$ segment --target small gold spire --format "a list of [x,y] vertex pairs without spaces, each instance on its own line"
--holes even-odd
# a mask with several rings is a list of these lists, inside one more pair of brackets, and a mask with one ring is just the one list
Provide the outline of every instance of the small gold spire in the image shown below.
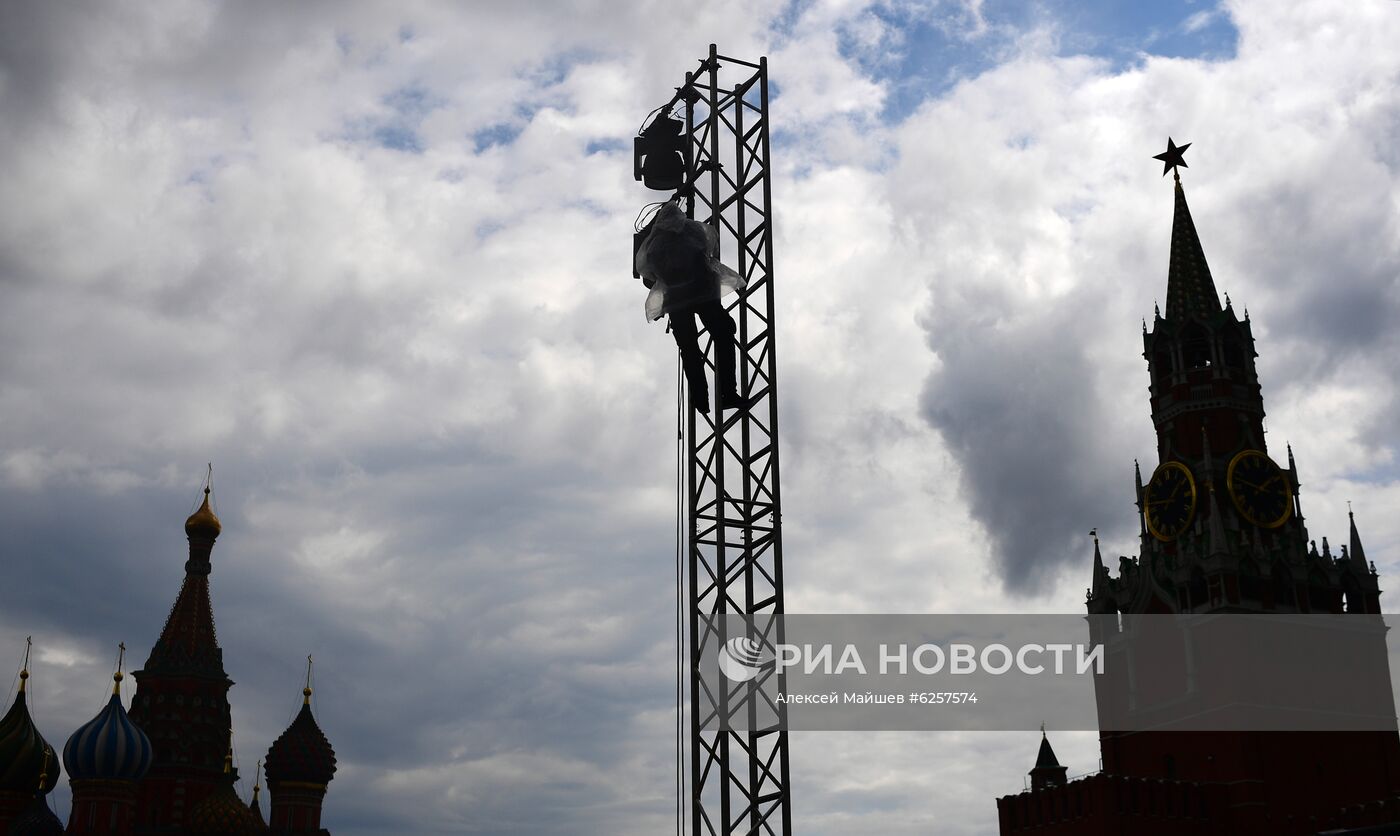
[[26,636],[26,648],[24,660],[20,674],[19,692],[23,694],[26,690],[26,681],[29,677],[28,667],[30,658],[30,653],[32,645],[32,636]]
[[48,775],[47,771],[50,758],[50,750],[46,747],[43,754],[43,764],[41,770],[37,792],[41,795],[45,793],[45,789],[47,782]]
[[120,696],[120,684],[123,678],[122,667],[123,667],[125,647],[124,642],[119,642],[119,658],[116,670],[113,677],[114,681],[113,692],[114,695]]
[[260,787],[261,760],[259,759],[255,768],[255,781],[253,789],[253,796],[252,803],[257,804]]
[[313,660],[312,655],[308,654],[307,661],[307,666],[306,683],[303,691],[304,705],[309,705],[310,697],[312,695],[311,682],[311,675]]

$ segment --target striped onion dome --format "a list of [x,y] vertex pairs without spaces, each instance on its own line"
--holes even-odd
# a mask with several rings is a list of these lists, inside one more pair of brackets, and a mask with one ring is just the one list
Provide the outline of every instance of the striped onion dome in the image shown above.
[[136,781],[144,775],[152,762],[152,746],[147,736],[131,721],[122,705],[120,697],[115,690],[108,703],[96,717],[73,733],[64,748],[63,759],[71,780],[98,779]]
[[63,836],[64,826],[48,805],[45,794],[36,794],[30,804],[15,818],[11,821],[7,836]]
[[267,833],[267,827],[236,794],[233,785],[232,776],[226,775],[226,780],[192,810],[185,832],[188,836],[258,836]]
[[47,754],[48,774],[42,791],[46,793],[56,787],[60,771],[54,750],[39,733],[32,720],[27,707],[24,681],[29,676],[25,670],[21,675],[21,685],[12,706],[0,721],[0,790],[27,793],[33,793],[43,773]]

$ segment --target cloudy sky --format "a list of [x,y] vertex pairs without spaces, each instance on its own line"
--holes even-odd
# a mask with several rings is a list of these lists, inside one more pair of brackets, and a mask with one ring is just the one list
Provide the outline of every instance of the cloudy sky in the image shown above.
[[[632,217],[653,195],[631,180],[630,135],[711,44],[770,64],[788,610],[795,612],[1079,612],[1097,525],[1109,555],[1136,554],[1132,459],[1155,465],[1140,322],[1164,296],[1172,192],[1152,154],[1191,141],[1183,180],[1218,286],[1252,314],[1273,450],[1293,442],[1312,535],[1344,538],[1348,499],[1388,589],[1400,572],[1400,338],[1400,2],[1140,3],[966,0],[439,2],[55,3],[21,0],[0,7],[0,663],[18,673],[25,635],[35,636],[34,715],[55,745],[102,706],[119,640],[144,662],[182,579],[184,532],[210,460],[223,532],[214,553],[213,594],[244,776],[297,710],[305,654],[317,655],[316,714],[339,754],[324,819],[335,834],[636,834],[671,832],[674,347],[659,324],[647,324],[629,266]],[[995,796],[1018,790],[1035,754],[1036,734],[800,734],[792,738],[795,825],[801,834],[994,834]],[[1097,768],[1096,740],[1083,732],[1054,738],[1072,776]]]

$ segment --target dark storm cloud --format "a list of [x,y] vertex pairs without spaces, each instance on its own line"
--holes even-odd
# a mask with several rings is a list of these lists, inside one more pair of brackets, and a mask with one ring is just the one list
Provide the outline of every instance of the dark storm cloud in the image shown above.
[[1122,513],[1106,520],[1106,509],[1119,510],[1129,480],[1105,478],[1123,473],[1123,454],[1095,429],[1106,425],[1105,399],[1098,386],[1099,372],[1085,356],[1078,336],[1085,323],[1083,294],[1010,324],[969,317],[962,328],[955,327],[952,316],[940,316],[929,328],[929,345],[940,357],[940,368],[927,379],[920,401],[922,414],[939,432],[958,462],[970,509],[992,539],[997,572],[1008,591],[1024,595],[1052,585],[1059,570],[1077,565],[1088,579],[1090,566],[1087,531],[1097,523],[1107,536],[1126,526]]
[[[1383,149],[1367,147],[1353,138],[1338,138],[1333,152],[1350,156],[1355,167],[1345,173],[1345,188],[1332,189],[1327,182],[1337,174],[1307,174],[1252,191],[1238,210],[1242,222],[1217,234],[1230,236],[1234,269],[1241,274],[1233,297],[1237,307],[1244,305],[1267,334],[1268,351],[1261,350],[1260,369],[1265,378],[1266,394],[1306,398],[1314,388],[1340,375],[1360,373],[1386,378],[1388,385],[1375,387],[1370,395],[1379,399],[1372,419],[1362,421],[1363,439],[1371,446],[1390,447],[1400,435],[1394,399],[1400,388],[1400,366],[1393,362],[1400,349],[1400,234],[1400,208],[1394,204],[1393,184],[1400,175],[1400,165],[1385,162]],[[1400,119],[1400,104],[1392,103],[1376,118],[1381,127]]]
[[[311,517],[267,521],[254,531],[236,502],[223,502],[224,532],[214,551],[213,602],[227,669],[234,680],[235,732],[246,792],[252,764],[285,725],[297,701],[303,655],[316,653],[317,717],[337,749],[342,767],[327,814],[366,833],[383,817],[382,795],[395,770],[414,775],[448,775],[456,767],[470,770],[482,793],[462,809],[472,827],[560,834],[605,827],[604,818],[590,823],[589,806],[613,794],[603,776],[633,758],[638,706],[666,706],[671,688],[659,626],[670,618],[664,590],[671,573],[649,519],[607,510],[603,504],[625,492],[599,476],[606,468],[484,466],[470,463],[423,465],[370,484],[368,493],[336,491],[316,502]],[[6,622],[34,634],[41,651],[59,635],[101,658],[120,638],[128,642],[134,669],[148,653],[179,586],[185,554],[180,525],[189,503],[169,489],[128,491],[115,497],[70,483],[55,493],[4,492],[0,518],[8,543],[27,552],[7,560],[18,595],[6,604]],[[366,564],[343,542],[334,555],[306,555],[297,540],[328,509],[345,524],[369,529],[394,520],[403,532],[375,541],[374,564]],[[81,702],[46,705],[45,733],[61,742],[94,709]],[[393,793],[436,805],[451,788],[431,780]],[[558,777],[515,775],[513,763],[520,758],[561,766]],[[224,496],[237,496],[243,469],[258,471],[270,462],[245,463],[220,477]],[[453,832],[461,823],[428,815],[415,824],[415,832]],[[595,498],[570,505],[558,497],[574,491]],[[366,569],[375,573],[367,590],[351,576]],[[526,803],[531,793],[545,793],[545,804]],[[297,497],[284,494],[263,501],[294,503]]]

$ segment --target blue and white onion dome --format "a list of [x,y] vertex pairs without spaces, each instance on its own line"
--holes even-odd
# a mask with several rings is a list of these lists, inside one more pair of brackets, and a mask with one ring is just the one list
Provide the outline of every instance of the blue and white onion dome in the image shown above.
[[148,736],[130,720],[121,702],[120,687],[121,677],[120,664],[114,679],[113,693],[107,704],[97,716],[74,732],[65,745],[63,752],[63,762],[71,780],[97,779],[131,781],[139,780],[150,767],[154,755]]

